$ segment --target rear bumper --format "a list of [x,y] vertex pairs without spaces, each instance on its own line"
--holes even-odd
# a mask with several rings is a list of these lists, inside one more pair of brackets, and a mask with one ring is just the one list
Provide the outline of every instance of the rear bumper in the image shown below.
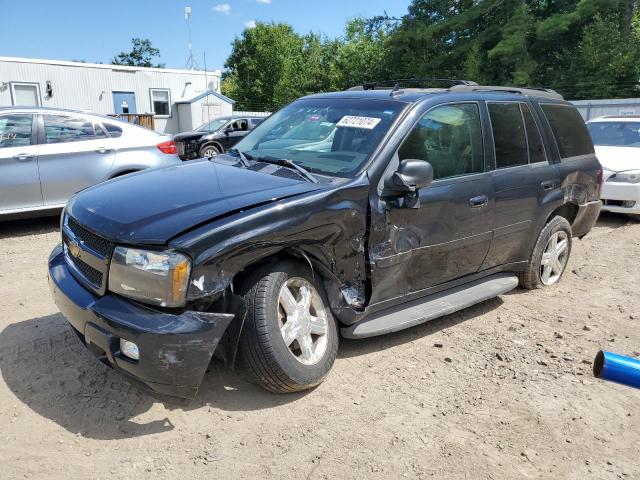
[[602,205],[601,201],[597,200],[598,201],[588,202],[578,206],[578,211],[575,219],[572,224],[572,232],[573,236],[580,238],[584,237],[593,227],[595,224],[601,211]]
[[[49,285],[57,306],[89,350],[103,363],[113,368],[138,383],[159,394],[183,398],[193,398],[203,378],[214,351],[234,316],[230,314],[189,311],[176,315],[154,310],[111,294],[99,297],[85,289],[71,274],[65,262],[61,247],[57,246],[49,257]],[[129,359],[120,352],[120,338],[136,343],[139,350],[139,360]]]
[[[617,182],[605,182],[602,189],[601,197],[603,201],[603,210],[617,213],[640,214],[640,184],[636,184]],[[623,202],[627,202],[628,207],[622,205]]]

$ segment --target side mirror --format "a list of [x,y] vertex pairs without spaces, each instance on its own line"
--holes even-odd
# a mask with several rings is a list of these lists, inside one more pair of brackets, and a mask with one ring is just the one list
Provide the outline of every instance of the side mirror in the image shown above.
[[385,190],[392,194],[401,194],[404,199],[404,207],[409,208],[419,208],[420,204],[419,190],[427,187],[433,182],[433,169],[430,163],[426,161],[418,159],[405,159],[400,162],[398,168],[385,182]]
[[228,135],[234,131],[234,129],[232,127],[228,127],[224,129],[225,136],[226,135]]
[[391,189],[400,192],[414,192],[429,186],[433,180],[433,169],[430,163],[426,161],[417,159],[406,159],[401,161],[396,172],[394,172],[391,178],[391,185],[388,185]]

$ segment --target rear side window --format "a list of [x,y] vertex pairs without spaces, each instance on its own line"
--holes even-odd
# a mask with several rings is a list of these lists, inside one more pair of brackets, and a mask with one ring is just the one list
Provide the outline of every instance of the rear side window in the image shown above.
[[409,159],[421,159],[427,161],[432,165],[434,173],[434,180],[484,172],[484,156],[480,115],[478,105],[470,102],[469,104],[454,104],[437,107],[431,110],[424,115],[408,136],[400,148],[398,153],[400,160]]
[[583,119],[579,113],[574,107],[562,105],[541,104],[541,107],[550,125],[556,141],[560,154],[561,158],[566,158],[595,153],[590,136]]
[[491,103],[488,105],[491,121],[495,148],[496,164],[496,169],[504,168],[528,164],[528,158],[526,134],[519,103]]
[[101,124],[96,123],[94,124],[95,136],[97,139],[102,138],[107,138],[107,135],[100,125]]
[[85,119],[65,116],[51,115],[44,115],[45,135],[47,144],[64,143],[89,140],[93,140],[95,136],[93,123]]
[[540,132],[535,122],[532,114],[527,104],[521,104],[521,107],[526,129],[529,151],[529,159],[530,163],[536,163],[546,161],[546,158],[543,144]]
[[122,135],[123,131],[120,127],[117,126],[112,124],[105,123],[104,126],[108,133],[110,137],[115,138],[119,137]]
[[19,147],[27,146],[31,145],[33,116],[29,114],[16,114],[14,115],[8,115],[0,116],[0,148]]

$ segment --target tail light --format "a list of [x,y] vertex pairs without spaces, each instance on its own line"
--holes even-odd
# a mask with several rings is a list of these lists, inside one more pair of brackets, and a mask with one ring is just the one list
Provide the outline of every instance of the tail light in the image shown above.
[[177,154],[176,144],[173,140],[169,140],[158,144],[157,147],[160,151],[166,154]]

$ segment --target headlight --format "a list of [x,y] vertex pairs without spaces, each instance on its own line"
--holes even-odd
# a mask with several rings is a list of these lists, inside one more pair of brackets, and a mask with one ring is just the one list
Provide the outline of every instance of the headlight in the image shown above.
[[191,263],[188,257],[182,254],[173,252],[158,252],[122,247],[115,247],[109,271],[109,290],[115,293],[144,302],[165,307],[179,307],[184,305],[191,268]]
[[609,177],[608,181],[611,182],[636,183],[640,183],[640,170],[631,170],[629,171],[619,172]]

